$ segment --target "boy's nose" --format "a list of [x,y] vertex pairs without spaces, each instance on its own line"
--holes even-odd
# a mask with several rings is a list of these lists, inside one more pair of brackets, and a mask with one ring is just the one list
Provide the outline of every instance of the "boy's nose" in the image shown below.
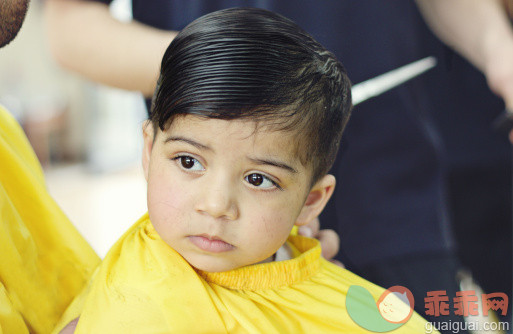
[[210,184],[203,189],[198,197],[198,200],[196,204],[196,211],[200,213],[209,215],[214,218],[218,219],[218,218],[230,220],[235,220],[239,214],[233,192],[227,184],[222,182],[216,182],[216,184]]

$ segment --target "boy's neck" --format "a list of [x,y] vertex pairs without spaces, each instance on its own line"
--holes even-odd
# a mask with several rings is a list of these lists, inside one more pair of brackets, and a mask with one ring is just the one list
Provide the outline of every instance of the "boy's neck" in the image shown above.
[[293,258],[292,254],[292,250],[288,244],[286,242],[284,245],[277,250],[273,257],[273,261],[282,261],[289,260]]

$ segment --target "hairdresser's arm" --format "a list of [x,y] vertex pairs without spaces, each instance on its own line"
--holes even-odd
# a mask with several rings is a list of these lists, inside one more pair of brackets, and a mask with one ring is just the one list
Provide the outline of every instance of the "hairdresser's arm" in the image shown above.
[[507,0],[417,0],[418,5],[426,20],[438,37],[465,57],[484,73],[486,77],[491,90],[503,98],[508,108],[513,110],[513,28],[508,18],[507,12],[511,9],[511,4],[507,5]]
[[111,16],[107,5],[92,1],[70,0],[46,0],[45,12],[47,23],[47,29],[51,50],[56,60],[64,67],[80,74],[91,80],[108,85],[129,90],[140,91],[146,96],[152,96],[158,75],[162,55],[176,33],[157,29],[135,22],[124,23],[118,21]]

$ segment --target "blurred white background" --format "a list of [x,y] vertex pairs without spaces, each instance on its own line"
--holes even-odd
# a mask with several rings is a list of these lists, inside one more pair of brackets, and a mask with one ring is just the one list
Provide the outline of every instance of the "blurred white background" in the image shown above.
[[[24,25],[17,38],[10,44],[0,50],[0,104],[4,105],[22,125],[45,170],[49,190],[59,205],[102,258],[115,240],[146,211],[146,197],[145,182],[140,165],[140,154],[142,147],[141,126],[147,115],[142,98],[138,93],[122,91],[94,84],[64,71],[52,60],[44,31],[45,27],[41,0],[32,0]],[[113,14],[121,20],[130,20],[130,1],[116,0],[111,7]]]

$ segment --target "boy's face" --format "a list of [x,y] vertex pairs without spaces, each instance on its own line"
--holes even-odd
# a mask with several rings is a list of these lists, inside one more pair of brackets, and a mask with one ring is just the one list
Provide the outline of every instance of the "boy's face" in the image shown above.
[[256,130],[254,121],[209,119],[189,115],[177,117],[165,131],[158,129],[155,139],[151,123],[144,128],[144,139],[143,166],[148,185],[148,209],[152,224],[163,240],[185,258],[190,264],[198,269],[211,272],[224,271],[260,262],[270,261],[273,255],[285,242],[294,224],[300,225],[309,222],[319,214],[332,193],[335,182],[333,176],[327,175],[310,189],[311,171],[294,156],[294,139],[289,133],[278,131],[267,131],[264,126]]

